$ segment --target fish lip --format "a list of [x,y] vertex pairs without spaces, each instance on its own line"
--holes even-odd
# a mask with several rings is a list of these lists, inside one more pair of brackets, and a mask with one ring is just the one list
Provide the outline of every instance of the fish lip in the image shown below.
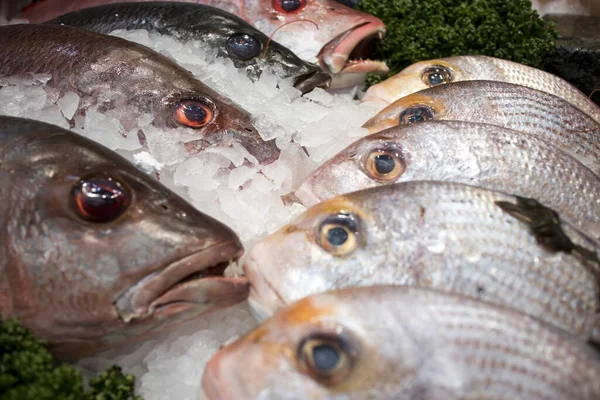
[[[243,285],[247,286],[247,280],[243,278],[226,278],[222,276],[206,276],[194,277],[195,274],[208,270],[212,267],[227,268],[223,264],[239,259],[244,249],[238,241],[224,241],[189,254],[148,275],[129,288],[117,298],[114,304],[118,315],[126,324],[135,319],[143,319],[152,315],[154,311],[169,304],[191,305],[195,303],[193,295],[195,288],[201,290],[211,284],[230,289],[230,293],[236,298],[244,291]],[[247,296],[248,288],[246,287],[245,291]]]
[[317,87],[324,89],[327,89],[331,86],[332,78],[330,74],[324,71],[318,70],[309,72],[298,77],[294,80],[294,87],[302,92],[302,94],[308,93]]
[[[250,253],[247,258],[243,263],[242,267],[246,278],[250,284],[250,291],[248,299],[252,314],[257,320],[261,321],[265,320],[274,314],[276,310],[284,306],[288,303],[276,289],[274,285],[269,281],[265,275],[259,272],[256,261]],[[271,301],[273,308],[270,308],[260,301],[261,299]]]
[[317,57],[321,66],[324,70],[333,74],[356,72],[363,73],[367,72],[384,74],[390,72],[385,62],[380,61],[364,60],[349,61],[349,56],[361,41],[374,37],[382,39],[386,31],[385,26],[382,21],[369,21],[361,23],[343,32],[335,37],[323,46]]

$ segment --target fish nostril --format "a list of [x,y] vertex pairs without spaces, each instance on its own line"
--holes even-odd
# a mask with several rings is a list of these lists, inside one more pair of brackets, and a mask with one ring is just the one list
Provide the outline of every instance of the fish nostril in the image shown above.
[[254,132],[254,130],[246,127],[244,129],[248,132]]
[[165,204],[161,204],[160,206],[165,210],[169,210],[169,207]]

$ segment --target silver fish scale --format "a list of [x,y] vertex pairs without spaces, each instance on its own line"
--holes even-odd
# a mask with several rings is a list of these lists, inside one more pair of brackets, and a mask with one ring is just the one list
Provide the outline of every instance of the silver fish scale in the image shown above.
[[425,96],[429,92],[432,96],[446,99],[446,115],[441,119],[487,123],[498,125],[536,135],[550,141],[568,151],[596,160],[600,159],[600,124],[580,110],[559,98],[546,93],[522,86],[499,82],[477,81],[465,81],[439,86],[422,92]]
[[[581,259],[575,255],[547,250],[538,243],[529,226],[513,217],[496,205],[496,201],[516,202],[514,197],[460,184],[437,182],[407,182],[349,194],[348,198],[374,221],[368,222],[368,243],[366,251],[374,257],[369,262],[377,262],[377,248],[381,242],[392,248],[386,251],[395,255],[394,264],[397,268],[380,270],[373,276],[366,278],[369,283],[390,280],[384,274],[393,274],[396,281],[413,285],[454,290],[476,298],[510,306],[541,318],[556,325],[581,333],[585,337],[600,337],[598,315],[600,292],[596,274],[599,265]],[[588,249],[597,250],[596,242],[573,230],[570,235],[572,241]],[[394,238],[390,240],[390,232],[395,232]]]
[[[533,198],[557,211],[562,218],[573,222],[595,237],[600,235],[600,177],[570,156],[541,139],[531,135],[490,125],[446,121],[412,125],[380,134],[376,139],[399,143],[409,156],[406,178],[400,177],[399,181],[410,180],[444,180],[463,183]],[[444,154],[443,158],[438,157],[438,153]]]
[[[402,296],[394,297],[394,307],[400,323],[406,326],[424,358],[419,366],[418,383],[414,387],[422,390],[420,399],[475,400],[489,399],[506,400],[524,399],[565,400],[597,400],[600,395],[600,382],[597,378],[600,371],[598,356],[562,332],[508,309],[491,307],[487,304],[416,288],[407,288]],[[436,397],[434,393],[445,393],[444,397]],[[402,396],[398,398],[414,398]]]

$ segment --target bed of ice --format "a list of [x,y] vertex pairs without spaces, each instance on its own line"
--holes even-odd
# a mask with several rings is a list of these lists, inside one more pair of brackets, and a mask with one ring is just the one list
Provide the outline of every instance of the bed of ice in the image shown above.
[[[287,81],[279,82],[274,75],[264,74],[258,82],[253,83],[227,59],[221,58],[198,42],[191,42],[185,45],[173,39],[144,31],[115,31],[114,35],[143,44],[172,58],[214,89],[229,97],[252,114],[256,125],[265,140],[275,138],[282,155],[279,160],[267,166],[255,166],[250,155],[242,148],[214,148],[194,157],[187,156],[177,135],[167,135],[150,126],[151,116],[141,116],[135,125],[125,128],[114,111],[104,114],[90,108],[83,117],[76,112],[83,102],[76,93],[60,94],[46,85],[50,75],[0,78],[0,114],[18,116],[46,121],[74,131],[99,142],[123,155],[154,176],[158,173],[160,181],[191,201],[198,209],[224,222],[238,233],[247,250],[258,240],[278,229],[305,208],[297,204],[285,205],[281,198],[290,192],[310,173],[327,159],[367,132],[361,125],[381,108],[381,104],[355,101],[356,89],[334,94],[318,89],[304,96]],[[82,367],[101,368],[116,362],[138,377],[139,392],[147,400],[202,398],[200,383],[204,366],[212,354],[226,341],[249,330],[255,324],[245,303],[202,320],[190,323],[175,332],[144,343],[130,354],[117,356],[110,355],[82,362]],[[142,127],[149,147],[143,148],[135,133]],[[227,273],[239,273],[239,267],[234,266]]]

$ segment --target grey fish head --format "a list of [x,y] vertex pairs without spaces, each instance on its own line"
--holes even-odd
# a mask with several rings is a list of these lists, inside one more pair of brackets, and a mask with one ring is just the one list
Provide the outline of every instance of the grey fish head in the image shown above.
[[316,87],[328,88],[332,77],[322,70],[320,66],[303,61],[287,48],[272,40],[242,19],[221,9],[200,4],[169,2],[141,2],[112,4],[89,8],[66,14],[47,23],[60,24],[80,27],[102,33],[108,33],[117,29],[145,29],[175,36],[183,40],[198,40],[217,50],[220,56],[231,59],[237,68],[246,70],[248,77],[255,82],[265,70],[283,79],[293,78],[295,87],[304,93],[309,92]]
[[49,342],[53,351],[63,359],[75,359],[129,342],[149,333],[156,332],[176,322],[194,318],[244,300],[249,288],[245,279],[223,278],[223,272],[229,262],[242,254],[243,248],[236,234],[223,224],[193,208],[190,204],[110,150],[77,134],[47,124],[16,118],[0,117],[2,204],[0,218],[5,229],[1,234],[0,287],[7,287],[9,292],[0,295],[3,316],[18,318],[38,335]]
[[[274,140],[264,141],[253,124],[249,113],[228,98],[217,93],[171,59],[139,44],[116,37],[87,31],[77,27],[54,25],[22,25],[0,26],[0,74],[17,75],[24,73],[46,73],[53,76],[48,84],[62,91],[75,91],[82,99],[79,112],[83,113],[88,107],[97,106],[101,112],[115,111],[122,125],[129,130],[137,126],[137,119],[142,115],[151,115],[152,124],[175,135],[180,134],[182,142],[188,144],[191,154],[210,146],[228,147],[238,143],[245,147],[262,165],[278,159],[279,151]],[[39,63],[41,57],[47,62]]]

